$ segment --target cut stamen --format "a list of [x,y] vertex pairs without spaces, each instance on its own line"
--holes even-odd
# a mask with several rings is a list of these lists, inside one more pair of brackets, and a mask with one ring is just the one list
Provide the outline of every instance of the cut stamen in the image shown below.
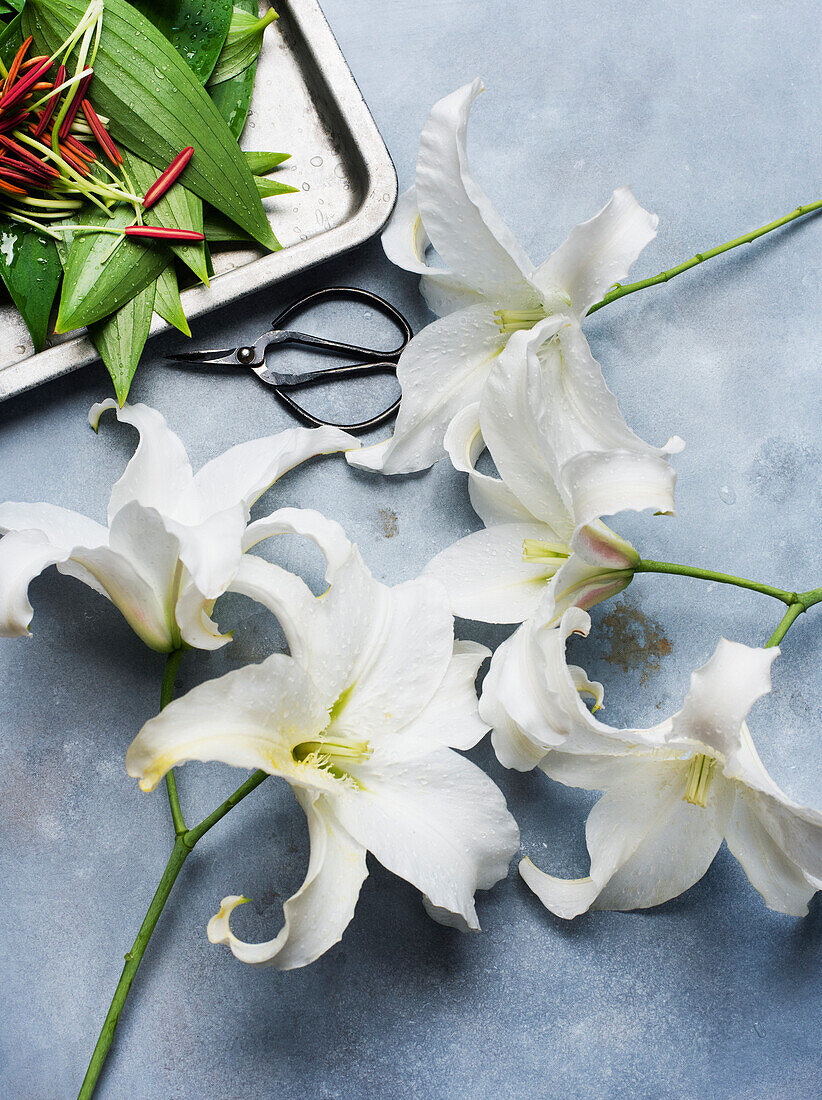
[[88,100],[84,98],[81,102],[81,108],[91,130],[103,150],[113,163],[119,165],[123,164],[123,158],[104,126],[101,120]]
[[683,800],[687,803],[705,808],[707,804],[708,795],[713,776],[713,772],[716,764],[716,758],[702,754],[697,754],[691,758],[686,784],[686,788]]
[[171,240],[181,242],[196,242],[205,240],[204,234],[196,231],[167,227],[136,225],[125,227],[124,232],[126,236]]
[[163,196],[179,177],[190,160],[194,152],[194,148],[189,146],[181,151],[161,174],[156,181],[148,190],[143,200],[143,209],[148,209],[152,206]]

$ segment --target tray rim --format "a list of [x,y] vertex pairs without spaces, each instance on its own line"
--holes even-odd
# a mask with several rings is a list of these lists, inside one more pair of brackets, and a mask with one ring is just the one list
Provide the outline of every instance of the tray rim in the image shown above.
[[[353,135],[366,181],[362,201],[351,217],[328,230],[218,275],[209,287],[192,287],[182,292],[188,319],[193,319],[236,301],[249,291],[248,276],[253,271],[254,289],[270,286],[361,245],[378,233],[389,218],[399,192],[395,166],[362,94],[320,6],[319,0],[281,0],[278,9],[288,8],[288,20],[294,24],[313,56],[321,59],[324,82],[347,129]],[[90,338],[82,332],[73,338],[0,369],[0,403],[100,359]],[[170,325],[155,315],[152,322],[150,337],[172,330]]]

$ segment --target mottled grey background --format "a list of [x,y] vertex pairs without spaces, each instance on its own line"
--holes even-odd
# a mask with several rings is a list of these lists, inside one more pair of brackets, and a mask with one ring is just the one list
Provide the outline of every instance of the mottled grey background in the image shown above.
[[[702,882],[681,898],[650,913],[591,915],[567,925],[548,915],[515,875],[479,902],[484,935],[467,938],[429,922],[413,889],[374,866],[344,941],[311,968],[287,974],[249,969],[206,941],[204,926],[223,893],[244,892],[255,900],[235,917],[240,934],[266,939],[279,927],[281,902],[302,880],[307,849],[303,818],[284,783],[270,782],[206,837],[187,865],[156,934],[125,1013],[100,1095],[131,1100],[270,1098],[656,1097],[811,1098],[822,1086],[822,904],[803,921],[770,913],[724,849]],[[476,106],[470,139],[474,170],[537,260],[626,182],[661,218],[660,233],[634,270],[647,275],[821,196],[818,7],[814,0],[742,2],[415,0],[325,0],[324,7],[397,164],[402,187],[411,181],[419,131],[434,100],[480,73],[490,89]],[[35,1099],[74,1096],[123,961],[167,855],[170,832],[165,794],[142,795],[123,770],[123,754],[136,729],[155,711],[163,658],[144,650],[116,613],[88,590],[51,572],[32,586],[35,638],[0,642],[3,932],[2,1097]],[[586,329],[630,424],[647,440],[683,435],[677,519],[640,518],[620,525],[646,556],[700,563],[801,589],[822,581],[819,526],[822,221],[817,218],[601,312]],[[769,636],[780,610],[764,597],[648,575],[594,615],[598,629],[573,654],[606,684],[609,721],[651,722],[678,707],[692,669],[710,654],[720,633],[755,645]],[[378,576],[392,582],[415,575],[436,551],[477,526],[459,475],[442,463],[428,474],[397,480],[374,479],[327,458],[297,471],[260,503],[317,506],[344,523]],[[47,499],[103,518],[108,490],[134,445],[131,430],[107,421],[97,439],[84,423],[89,404],[109,391],[101,367],[95,366],[0,407],[0,499]],[[132,395],[162,409],[197,465],[233,443],[288,426],[286,413],[250,378],[192,377],[159,364],[160,352],[184,341],[168,337],[152,345]],[[796,624],[774,671],[775,691],[753,713],[752,728],[767,764],[793,796],[822,806],[822,726],[818,699],[821,614]],[[523,849],[544,867],[571,874],[587,870],[582,826],[590,797],[499,768],[484,745],[474,755],[500,783],[523,828]],[[180,688],[266,654],[278,641],[269,616],[240,599],[224,602],[220,619],[239,628],[231,648],[184,661]],[[417,326],[426,321],[412,278],[391,270],[376,243],[276,295],[277,304],[316,282],[359,282],[398,302]],[[196,339],[239,342],[267,325],[275,302],[263,293],[196,326]],[[179,776],[184,807],[193,821],[238,783],[230,769],[190,765]],[[315,567],[300,546],[278,542],[285,564]],[[495,643],[506,633],[461,623],[463,634]]]

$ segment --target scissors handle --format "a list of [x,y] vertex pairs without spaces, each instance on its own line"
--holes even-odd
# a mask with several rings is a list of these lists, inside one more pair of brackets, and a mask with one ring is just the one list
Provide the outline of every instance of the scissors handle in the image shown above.
[[363,373],[362,369],[367,363],[396,362],[412,337],[413,333],[405,317],[387,301],[375,293],[361,288],[340,286],[323,288],[307,295],[290,305],[277,316],[271,325],[273,330],[284,330],[288,321],[304,309],[325,300],[352,300],[368,304],[396,325],[403,337],[401,344],[396,349],[382,350],[344,343],[292,330],[284,331],[282,339],[277,342],[277,346],[284,346],[289,344],[310,347],[333,354],[353,355],[364,361],[355,365],[360,369],[350,373]]
[[308,387],[318,382],[381,372],[396,374],[396,362],[384,360],[380,362],[363,363],[329,368],[303,376],[297,376],[293,382],[276,384],[272,387],[276,395],[292,412],[296,416],[312,427],[333,426],[349,432],[362,432],[385,423],[395,415],[400,405],[400,396],[387,408],[370,418],[359,422],[346,424],[319,418],[309,412],[286,391],[290,389]]

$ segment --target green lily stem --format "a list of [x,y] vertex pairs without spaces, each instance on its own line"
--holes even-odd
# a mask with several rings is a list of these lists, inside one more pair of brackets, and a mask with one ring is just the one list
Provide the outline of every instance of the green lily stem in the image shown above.
[[774,632],[765,644],[764,648],[774,647],[779,645],[786,634],[799,615],[806,611],[805,604],[798,600],[789,606],[779,624]]
[[704,580],[727,584],[758,592],[776,599],[788,605],[785,614],[774,632],[765,644],[765,648],[779,645],[797,618],[815,604],[822,602],[822,587],[800,593],[791,592],[742,578],[705,569],[664,562],[642,559],[634,568],[634,572],[660,573],[691,577]]
[[[125,956],[125,963],[78,1096],[78,1100],[90,1100],[94,1093],[114,1037],[129,992],[149,942],[183,864],[200,839],[232,809],[268,777],[268,773],[258,770],[198,825],[191,829],[186,828],[181,810],[173,770],[167,773],[166,782],[175,830],[175,843],[159,884],[131,949]],[[168,654],[161,690],[161,710],[172,700],[175,679],[183,651],[179,649]]]
[[731,585],[758,592],[790,605],[797,601],[797,594],[757,582],[711,570],[665,562],[643,559],[634,568],[634,572],[660,573],[684,576]]
[[[170,652],[167,658],[160,694],[160,710],[164,709],[173,698],[175,680],[183,654],[182,647]],[[179,800],[175,775],[172,768],[166,773],[165,780],[175,832],[175,836],[179,837],[187,831]]]
[[696,254],[690,259],[655,276],[629,284],[616,284],[603,298],[589,309],[588,315],[617,300],[640,290],[665,282],[705,261],[737,247],[751,242],[768,233],[812,212],[822,209],[822,199],[810,204],[800,206],[790,213],[770,223],[723,244]]

